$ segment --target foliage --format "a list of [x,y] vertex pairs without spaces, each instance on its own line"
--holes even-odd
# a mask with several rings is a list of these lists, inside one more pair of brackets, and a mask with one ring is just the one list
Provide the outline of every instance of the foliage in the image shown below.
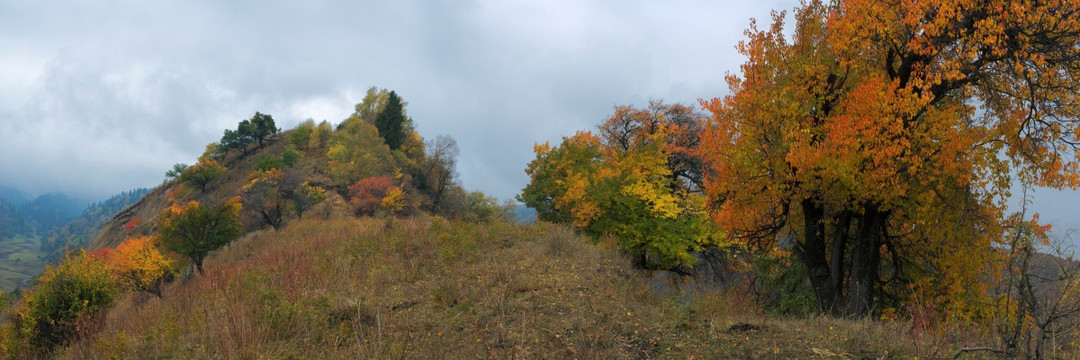
[[330,161],[330,176],[337,183],[343,185],[350,185],[361,179],[391,173],[396,168],[389,147],[379,138],[378,131],[374,126],[365,122],[354,116],[344,121],[340,130],[336,131],[330,139],[330,145],[327,156]]
[[303,149],[308,148],[311,141],[312,133],[315,128],[314,120],[309,118],[305,121],[300,123],[297,127],[292,130],[289,137],[290,145],[297,149]]
[[375,118],[374,124],[378,130],[379,135],[391,150],[398,150],[412,131],[407,120],[401,99],[394,91],[390,91],[387,97],[386,103],[378,113]]
[[327,121],[323,121],[313,128],[311,134],[307,147],[307,149],[318,149],[324,147],[334,132],[333,128]]
[[327,191],[321,187],[311,185],[307,182],[302,182],[296,189],[289,193],[289,198],[292,200],[293,208],[296,213],[298,218],[302,218],[303,213],[310,208],[326,199],[328,195]]
[[[65,248],[74,249],[84,247],[90,243],[98,234],[99,230],[123,209],[137,202],[151,191],[147,189],[136,189],[115,195],[104,201],[90,205],[77,216],[65,225],[53,231],[41,241],[40,247],[42,251],[49,253],[48,258],[56,261],[64,259]],[[142,218],[136,217],[131,223],[125,224],[125,230],[129,233],[141,229]]]
[[182,206],[177,204],[172,205],[160,215],[157,222],[160,242],[165,249],[179,253],[189,258],[199,272],[203,274],[203,261],[208,253],[230,242],[242,234],[242,226],[239,220],[239,213],[241,206],[239,198],[235,197],[218,206],[203,205],[193,200]]
[[737,241],[767,249],[774,246],[776,237],[791,234],[796,238],[795,253],[805,265],[821,309],[858,316],[915,299],[944,298],[941,309],[961,318],[978,315],[984,293],[978,283],[993,255],[992,244],[1001,240],[1004,204],[1013,181],[1059,188],[1080,185],[1073,149],[1080,124],[1063,120],[1080,118],[1080,61],[1078,3],[1065,1],[1029,3],[995,2],[924,2],[809,1],[796,11],[794,35],[789,42],[783,31],[783,14],[776,14],[769,30],[751,27],[738,50],[749,58],[738,76],[729,76],[730,96],[703,102],[712,115],[702,146],[709,174],[705,182],[715,220]]
[[271,115],[256,112],[252,118],[243,120],[239,122],[236,130],[225,129],[223,136],[219,142],[217,149],[218,152],[224,153],[230,150],[240,150],[246,155],[248,150],[247,146],[252,143],[257,141],[261,147],[264,139],[280,131],[277,127]]
[[206,186],[211,182],[219,178],[227,169],[218,163],[218,161],[206,157],[202,157],[198,163],[187,168],[180,174],[179,179],[181,183],[198,189],[204,192],[206,191]]
[[540,220],[569,223],[593,236],[614,235],[623,249],[633,254],[639,266],[671,268],[692,265],[694,259],[690,252],[707,245],[717,245],[716,231],[705,216],[704,197],[698,193],[700,174],[689,164],[701,162],[696,156],[696,140],[701,128],[702,117],[685,106],[653,102],[648,109],[617,107],[615,114],[599,127],[602,138],[587,132],[580,132],[555,147],[545,144],[535,146],[536,158],[526,169],[532,180],[517,199],[537,210]]
[[256,112],[254,116],[250,119],[251,129],[250,136],[259,142],[260,147],[262,145],[265,138],[280,131],[277,127],[271,115]]
[[80,327],[87,319],[103,310],[112,303],[116,287],[110,279],[104,263],[101,259],[88,258],[82,252],[70,253],[61,263],[53,267],[48,267],[37,279],[35,285],[25,293],[20,303],[15,307],[10,315],[11,326],[17,339],[33,348],[47,352],[76,338],[79,334]]
[[394,185],[394,180],[391,176],[383,175],[384,176],[372,177],[359,180],[348,187],[348,202],[355,208],[358,215],[373,216],[381,209],[383,209],[383,201],[387,196],[391,189],[397,189],[398,193],[401,189]]
[[120,288],[131,291],[143,291],[148,292],[160,298],[162,297],[161,286],[177,274],[176,262],[162,254],[156,246],[156,238],[148,236],[142,236],[126,239],[113,250],[102,255],[106,268],[113,280]]
[[178,163],[173,166],[172,170],[167,171],[165,175],[167,179],[177,178],[183,173],[188,166],[188,164]]

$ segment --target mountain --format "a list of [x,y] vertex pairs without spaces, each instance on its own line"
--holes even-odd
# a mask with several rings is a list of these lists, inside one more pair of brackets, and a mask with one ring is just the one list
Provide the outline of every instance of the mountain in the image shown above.
[[49,254],[50,259],[55,260],[62,256],[65,248],[79,248],[84,247],[96,237],[102,226],[112,219],[117,213],[133,204],[149,193],[149,189],[142,188],[129,191],[118,194],[104,201],[92,204],[85,209],[76,217],[61,227],[55,229],[42,239],[41,250]]
[[0,186],[0,201],[9,205],[9,206],[16,207],[30,201],[32,196],[20,190],[13,188],[2,186]]
[[28,234],[44,235],[62,226],[77,216],[84,207],[84,202],[69,197],[62,193],[51,191],[19,206],[18,210],[27,227],[24,232]]
[[0,200],[0,241],[11,238],[18,234],[22,234],[25,230],[25,224],[16,207],[10,206],[2,200]]

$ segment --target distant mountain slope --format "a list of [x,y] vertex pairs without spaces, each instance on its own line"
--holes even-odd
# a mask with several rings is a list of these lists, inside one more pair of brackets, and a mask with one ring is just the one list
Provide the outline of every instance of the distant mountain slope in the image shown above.
[[19,212],[27,227],[24,232],[28,234],[32,232],[37,235],[44,235],[62,226],[77,216],[84,207],[84,203],[59,192],[52,192],[39,196],[33,200],[19,206]]
[[0,240],[12,238],[17,234],[20,234],[24,232],[24,223],[16,208],[7,204],[2,200],[0,200]]
[[52,255],[49,257],[54,259],[61,256],[65,248],[78,248],[85,247],[96,237],[102,226],[112,219],[120,211],[136,202],[151,191],[144,188],[121,193],[101,202],[92,204],[84,210],[80,214],[65,225],[54,230],[42,239],[41,250]]
[[0,186],[0,202],[6,203],[10,207],[17,207],[31,200],[32,196],[22,191],[8,187]]

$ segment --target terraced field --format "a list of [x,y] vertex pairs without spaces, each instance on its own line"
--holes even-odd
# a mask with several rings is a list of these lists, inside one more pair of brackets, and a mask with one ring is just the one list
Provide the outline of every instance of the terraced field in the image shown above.
[[7,292],[13,291],[17,287],[25,288],[33,278],[39,274],[44,268],[44,263],[42,259],[45,255],[40,250],[40,244],[37,238],[18,236],[0,242],[0,291]]

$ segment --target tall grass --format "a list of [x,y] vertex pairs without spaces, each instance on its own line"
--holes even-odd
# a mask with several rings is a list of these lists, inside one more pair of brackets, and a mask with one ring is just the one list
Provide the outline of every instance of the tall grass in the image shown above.
[[[182,280],[165,289],[163,300],[135,293],[119,300],[96,332],[66,349],[62,358],[204,358],[227,359],[348,358],[803,358],[827,353],[872,358],[913,353],[902,326],[828,319],[784,320],[765,316],[739,294],[718,292],[692,300],[659,296],[648,290],[646,274],[632,269],[627,258],[614,251],[585,241],[564,227],[545,224],[522,227],[500,224],[470,224],[429,217],[411,219],[345,219],[300,221],[282,230],[249,234],[207,260],[205,275]],[[730,325],[741,322],[758,324],[761,328],[748,332],[728,331]]]

